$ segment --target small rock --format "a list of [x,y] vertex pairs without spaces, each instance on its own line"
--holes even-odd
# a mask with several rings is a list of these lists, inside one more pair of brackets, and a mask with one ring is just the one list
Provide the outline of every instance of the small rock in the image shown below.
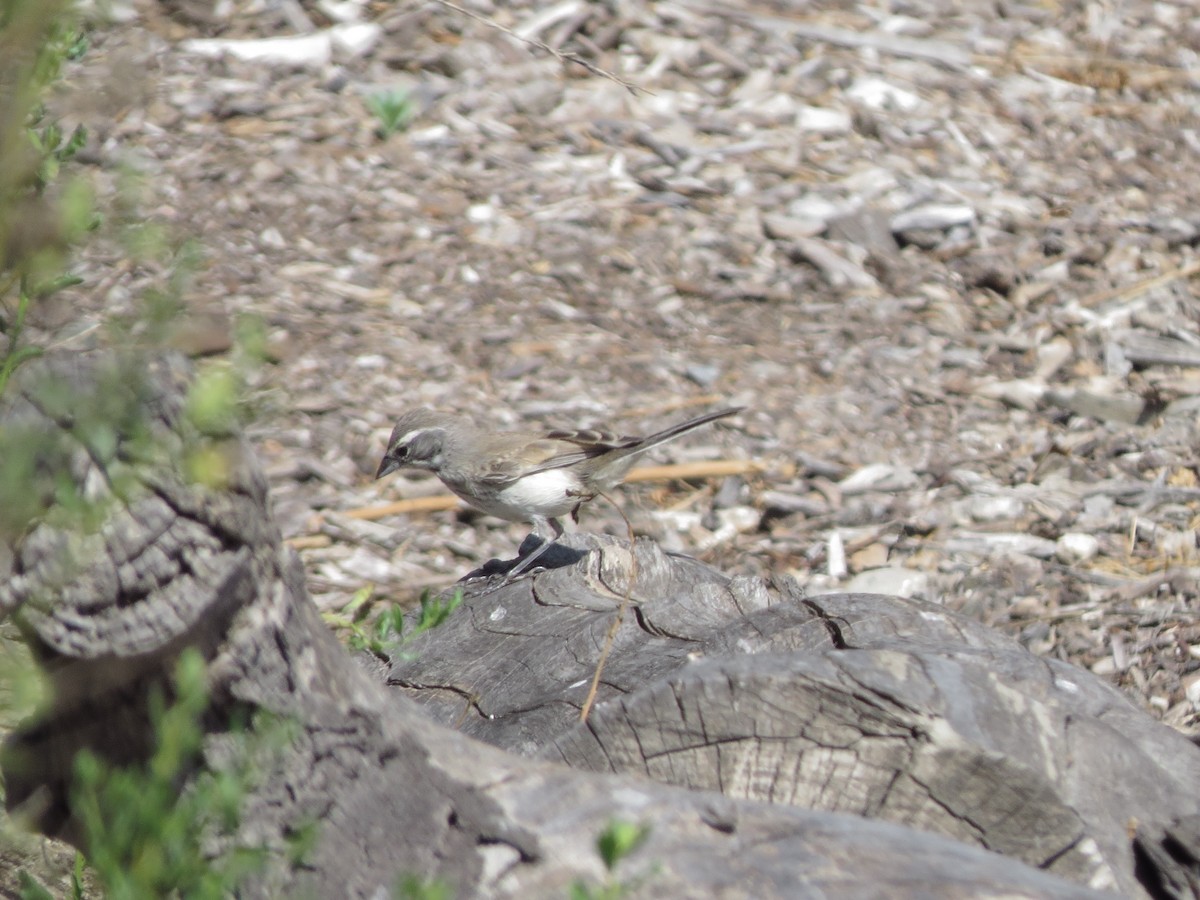
[[826,229],[826,219],[817,217],[807,218],[768,213],[762,216],[762,223],[764,234],[774,240],[792,241],[817,235]]
[[1188,701],[1196,710],[1200,710],[1200,674],[1194,674],[1184,679],[1185,686],[1185,695]]
[[766,511],[778,515],[786,515],[801,513],[809,517],[823,515],[829,511],[829,505],[826,499],[816,494],[810,494],[802,495],[789,492],[772,490],[761,493],[760,499]]
[[1159,527],[1154,534],[1154,542],[1159,553],[1170,560],[1189,560],[1196,556],[1197,543],[1195,531],[1190,529],[1179,531],[1165,527]]
[[844,134],[851,130],[853,123],[851,115],[847,111],[807,106],[801,106],[798,110],[795,118],[796,126],[804,131],[822,134]]
[[836,580],[844,578],[848,573],[844,543],[839,533],[835,531],[829,536],[827,550],[827,570],[830,578]]
[[392,566],[388,560],[381,558],[374,552],[364,547],[358,547],[353,550],[349,556],[337,564],[337,568],[348,580],[342,583],[354,584],[366,581],[385,582],[389,581],[393,576]]
[[899,566],[888,566],[864,571],[850,579],[843,588],[848,592],[876,593],[909,598],[930,596],[930,581],[925,573]]
[[1033,535],[1020,533],[991,533],[961,532],[946,540],[946,551],[953,553],[962,552],[993,556],[1005,553],[1014,553],[1039,559],[1048,559],[1055,556],[1058,546],[1056,542]]
[[889,552],[887,547],[881,543],[875,542],[852,554],[849,561],[850,567],[853,571],[860,572],[871,569],[877,569],[887,564]]
[[335,26],[329,30],[329,34],[333,50],[343,61],[357,59],[368,55],[376,46],[384,34],[382,26],[374,22],[355,22]]
[[[806,193],[787,204],[787,215],[797,220],[826,223],[832,219],[845,214],[858,204],[851,204],[844,201],[838,202],[815,193]],[[821,230],[825,229],[823,224]]]
[[1069,532],[1062,535],[1057,541],[1055,556],[1059,561],[1065,564],[1072,564],[1082,562],[1092,558],[1099,552],[1100,547],[1099,540],[1090,534],[1078,532]]
[[889,259],[895,256],[900,249],[891,231],[889,216],[885,210],[877,206],[868,205],[829,221],[828,236],[832,239],[852,244],[863,248],[874,256]]
[[1030,411],[1036,410],[1047,393],[1047,386],[1039,379],[1019,379],[1015,380],[985,383],[976,387],[975,393],[983,397],[1000,401],[1009,406]]
[[899,213],[891,218],[891,228],[894,233],[901,233],[914,230],[935,230],[944,231],[958,226],[972,224],[975,220],[975,211],[968,205],[928,204]]
[[291,333],[284,328],[275,328],[267,334],[263,352],[266,359],[273,363],[279,363],[289,359],[294,355],[295,348]]
[[1146,406],[1144,399],[1131,393],[1120,392],[1104,395],[1081,389],[1073,391],[1048,391],[1045,396],[1048,402],[1064,408],[1080,416],[1085,416],[1103,421],[1108,421],[1131,425],[1139,423]]
[[204,57],[217,58],[227,55],[248,62],[257,62],[269,65],[280,65],[322,69],[332,61],[332,41],[328,30],[314,34],[294,36],[244,40],[226,39],[192,39],[183,41],[181,45],[184,50]]
[[713,498],[712,503],[714,509],[730,509],[736,507],[745,508],[745,499],[748,493],[744,479],[735,475],[723,479]]
[[332,21],[339,23],[350,23],[359,21],[362,17],[363,9],[365,4],[359,0],[317,0],[316,5],[317,9]]
[[798,262],[807,262],[819,270],[833,287],[852,287],[860,289],[874,290],[879,288],[877,280],[859,264],[842,254],[850,250],[849,246],[814,238],[800,238],[789,243],[788,248],[789,257]]
[[908,467],[879,463],[863,467],[845,478],[837,485],[845,495],[859,494],[873,491],[890,492],[906,490],[915,486],[918,480],[914,471]]
[[747,506],[735,506],[718,510],[718,518],[721,523],[722,527],[734,529],[738,533],[747,533],[757,528],[760,520],[760,513],[754,508]]
[[171,333],[168,342],[171,347],[191,357],[200,357],[224,353],[232,348],[234,340],[232,325],[228,317],[222,313],[187,315]]
[[874,109],[887,109],[899,111],[914,111],[924,103],[917,94],[898,87],[880,78],[865,76],[857,79],[846,91],[848,97],[864,106]]
[[1047,379],[1060,369],[1071,357],[1074,351],[1070,341],[1060,336],[1038,347],[1037,352],[1037,366],[1035,374],[1040,379]]
[[992,522],[1006,520],[1013,520],[1019,518],[1025,510],[1025,503],[1016,496],[982,496],[971,498],[967,501],[966,510],[969,517],[977,522]]
[[712,364],[693,363],[686,366],[684,376],[701,387],[707,388],[714,384],[721,374],[720,368]]

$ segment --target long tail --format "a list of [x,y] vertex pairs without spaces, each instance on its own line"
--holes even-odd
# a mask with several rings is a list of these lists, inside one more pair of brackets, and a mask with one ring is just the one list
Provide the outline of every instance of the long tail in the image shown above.
[[553,431],[548,433],[547,438],[578,444],[581,449],[558,454],[522,472],[525,476],[552,469],[575,465],[590,459],[607,457],[615,470],[629,469],[634,459],[650,449],[712,421],[741,412],[745,407],[735,407],[709,413],[673,426],[644,438],[634,437],[615,438],[603,432],[595,431]]
[[[733,415],[743,411],[745,407],[734,407],[708,413],[673,426],[641,439],[641,444],[637,450],[638,454],[671,440],[683,434],[713,421]],[[630,446],[639,442],[632,440],[625,443]]]

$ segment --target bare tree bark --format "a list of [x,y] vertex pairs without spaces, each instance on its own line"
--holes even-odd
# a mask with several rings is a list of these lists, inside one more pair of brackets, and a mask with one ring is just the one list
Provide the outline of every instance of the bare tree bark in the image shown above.
[[[732,580],[691,560],[669,557],[647,542],[638,543],[636,565],[618,541],[581,538],[578,548],[593,550],[581,564],[476,597],[450,622],[420,638],[409,657],[390,668],[389,680],[426,705],[435,719],[504,748],[590,770],[635,773],[657,781],[773,803],[888,820],[992,850],[1079,882],[1135,895],[1140,891],[1129,824],[1171,821],[1193,814],[1200,777],[1200,751],[1182,735],[1149,719],[1112,688],[1080,668],[1034,657],[1005,636],[931,604],[885,596],[834,594],[805,599],[790,581]],[[600,642],[635,570],[635,614],[627,617],[606,666],[603,699],[585,727],[575,721]]]
[[[4,764],[9,803],[34,811],[43,830],[79,840],[68,793],[71,759],[84,746],[118,762],[143,758],[150,740],[146,698],[184,647],[199,647],[208,661],[213,700],[206,723],[214,756],[235,713],[256,707],[296,719],[297,737],[247,801],[241,839],[278,851],[246,895],[381,896],[401,874],[444,878],[460,896],[562,896],[573,880],[603,877],[593,840],[612,818],[649,824],[651,836],[622,871],[634,896],[998,896],[1084,897],[1101,888],[1143,894],[1162,842],[1147,830],[1137,873],[1125,817],[1166,827],[1184,817],[1200,783],[1197,748],[1142,715],[1086,673],[1030,657],[1006,639],[936,608],[876,596],[801,598],[788,582],[733,581],[697,563],[638,543],[634,609],[620,632],[596,712],[586,727],[574,721],[605,630],[630,578],[630,552],[615,541],[580,541],[581,559],[497,590],[478,582],[452,620],[412,648],[418,657],[392,665],[387,685],[354,660],[326,629],[305,593],[301,569],[270,518],[264,478],[238,436],[201,437],[183,415],[184,366],[159,359],[139,378],[109,377],[117,363],[103,356],[29,366],[0,416],[5,428],[50,435],[56,448],[30,487],[38,491],[65,470],[90,499],[108,503],[98,529],[73,529],[50,508],[0,556],[0,608],[20,624],[55,687],[53,707],[7,741]],[[103,380],[140,416],[104,435],[84,429],[58,398]],[[300,866],[287,861],[287,837],[310,820],[320,823],[317,845]]]

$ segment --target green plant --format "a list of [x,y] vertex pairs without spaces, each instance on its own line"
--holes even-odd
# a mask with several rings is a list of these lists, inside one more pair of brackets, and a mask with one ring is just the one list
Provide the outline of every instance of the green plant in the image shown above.
[[408,91],[396,89],[369,94],[365,101],[368,108],[377,119],[376,131],[379,137],[385,140],[398,131],[406,130],[416,116],[416,105]]
[[401,648],[423,633],[442,624],[463,601],[463,593],[460,589],[444,599],[435,596],[427,589],[419,597],[419,608],[406,634],[404,610],[396,605],[382,610],[368,626],[367,617],[374,590],[372,586],[367,586],[355,592],[350,601],[339,610],[324,613],[323,617],[327,624],[345,633],[348,645],[355,650],[365,650],[385,659],[398,655]]
[[604,885],[592,886],[578,880],[570,887],[570,900],[618,900],[632,891],[640,884],[640,880],[628,881],[618,880],[616,870],[621,862],[640,848],[648,838],[651,830],[649,825],[612,820],[597,837],[596,847],[607,873]]
[[[56,900],[55,895],[47,889],[44,885],[28,872],[22,869],[17,874],[19,900]],[[84,883],[85,877],[85,860],[82,854],[77,852],[75,856],[75,863],[71,875],[68,899],[73,900],[85,900],[86,894]]]
[[41,349],[23,341],[31,304],[80,281],[63,271],[65,249],[96,222],[89,188],[80,179],[58,185],[62,166],[86,144],[87,131],[79,124],[68,135],[42,102],[46,89],[59,78],[65,62],[79,58],[89,46],[86,36],[76,28],[69,3],[59,0],[6,0],[0,7],[0,287],[0,394],[19,365],[41,354]]
[[453,895],[450,886],[440,880],[426,880],[410,875],[400,876],[393,887],[392,892],[393,900],[451,900]]
[[[159,349],[175,320],[186,281],[199,262],[195,244],[174,242],[164,229],[140,219],[133,178],[127,178],[109,216],[100,219],[90,185],[68,164],[87,142],[87,131],[57,118],[47,88],[62,80],[68,63],[85,52],[89,41],[76,22],[73,0],[0,0],[0,395],[11,389],[13,374],[47,349],[38,343],[35,314],[40,301],[81,281],[67,270],[72,246],[102,225],[137,260],[152,258],[163,283],[139,296],[140,312],[125,322],[108,317],[105,333],[118,352],[88,386],[53,381],[34,371],[20,388],[61,430],[8,420],[0,431],[0,544],[27,533],[30,523],[41,522],[79,532],[91,532],[139,480],[143,464],[174,450],[151,439],[144,402],[145,352]],[[71,800],[92,857],[87,878],[102,884],[108,897],[224,896],[266,857],[259,848],[234,845],[240,805],[265,757],[285,744],[286,725],[260,716],[252,724],[234,723],[213,742],[230,747],[230,764],[204,770],[200,751],[207,700],[200,657],[186,653],[171,691],[151,697],[155,745],[144,765],[118,767],[86,751],[76,758]],[[85,860],[77,854],[69,886],[50,893],[43,885],[65,877],[72,855],[52,842],[40,842],[55,858],[53,866],[16,842],[27,838],[5,821],[0,836],[14,844],[0,868],[0,891],[30,898],[84,895]],[[220,482],[201,454],[229,432],[242,384],[237,360],[233,376],[219,370],[200,378],[188,400],[187,414],[204,447],[184,460],[198,481]],[[0,718],[7,727],[27,716],[42,688],[34,662],[25,654],[8,665],[6,635],[0,650]],[[106,489],[87,493],[70,474],[84,453]],[[295,829],[287,846],[293,860],[302,858],[316,831],[312,824]],[[70,579],[70,559],[61,560],[65,579]]]
[[244,798],[256,782],[265,757],[278,753],[288,742],[289,729],[286,723],[261,717],[251,728],[235,722],[226,736],[230,742],[222,756],[228,761],[219,768],[204,768],[201,751],[205,733],[201,723],[208,708],[205,664],[197,651],[190,650],[181,655],[174,677],[173,700],[168,703],[162,691],[151,691],[149,702],[155,745],[146,763],[115,767],[87,749],[76,756],[72,806],[78,816],[90,864],[110,900],[165,896],[218,899],[227,896],[246,876],[259,869],[266,860],[265,848],[239,845],[234,839]]

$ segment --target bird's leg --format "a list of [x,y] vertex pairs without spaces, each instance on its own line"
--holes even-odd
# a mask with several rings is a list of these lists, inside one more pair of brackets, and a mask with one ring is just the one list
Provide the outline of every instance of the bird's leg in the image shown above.
[[[563,528],[556,518],[536,517],[533,521],[535,535],[543,541],[540,545],[517,563],[507,574],[505,578],[506,582],[511,580],[531,567],[532,563],[554,544],[565,533]],[[548,526],[553,532],[553,538],[548,540],[543,530]]]

